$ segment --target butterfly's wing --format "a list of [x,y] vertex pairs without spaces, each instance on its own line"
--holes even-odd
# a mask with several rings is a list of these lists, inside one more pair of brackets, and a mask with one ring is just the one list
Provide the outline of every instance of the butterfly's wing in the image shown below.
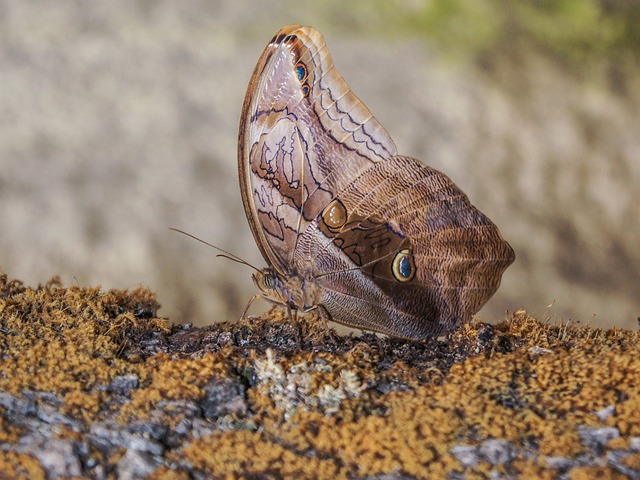
[[285,280],[295,277],[304,288],[315,290],[311,301],[323,305],[335,320],[346,324],[409,338],[423,338],[437,334],[469,318],[497,290],[503,271],[514,260],[513,252],[491,221],[471,205],[465,194],[441,173],[407,157],[396,156],[396,148],[384,129],[351,91],[335,69],[321,34],[309,27],[288,26],[281,30],[267,46],[254,71],[243,107],[239,143],[239,174],[244,205],[253,234],[265,258]]
[[470,318],[497,290],[503,273],[515,258],[513,251],[492,222],[472,205],[466,195],[444,174],[408,157],[394,156],[355,177],[347,187],[337,191],[334,198],[312,223],[301,239],[296,260],[298,266],[309,264],[314,268],[308,275],[320,285],[323,293],[320,302],[335,320],[350,325],[408,338],[424,338],[439,334]]
[[266,260],[282,275],[290,273],[299,236],[334,196],[333,192],[342,190],[356,177],[376,163],[395,155],[396,147],[385,130],[364,105],[352,92],[336,70],[321,34],[312,28],[293,25],[285,27],[274,36],[259,59],[249,84],[242,111],[238,150],[238,162],[241,191],[246,214],[257,244]]

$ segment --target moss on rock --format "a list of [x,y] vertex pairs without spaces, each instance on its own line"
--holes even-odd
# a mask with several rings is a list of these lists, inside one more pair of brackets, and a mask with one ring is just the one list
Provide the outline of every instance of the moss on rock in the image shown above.
[[142,287],[130,292],[61,286],[57,280],[33,289],[0,275],[0,473],[13,478],[43,478],[47,476],[186,478],[197,475],[231,478],[243,477],[356,478],[389,474],[419,478],[443,478],[454,473],[460,478],[487,478],[496,474],[550,478],[566,473],[572,478],[620,478],[640,474],[640,380],[639,333],[625,330],[599,330],[573,324],[545,325],[521,310],[499,325],[472,323],[442,339],[419,343],[365,334],[341,337],[312,316],[300,316],[296,324],[277,308],[265,316],[234,323],[216,323],[204,328],[176,325],[157,317],[158,305],[153,294]]

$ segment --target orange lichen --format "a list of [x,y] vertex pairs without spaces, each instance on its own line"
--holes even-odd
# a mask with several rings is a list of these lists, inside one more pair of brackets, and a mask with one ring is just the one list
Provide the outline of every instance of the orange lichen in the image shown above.
[[0,450],[0,478],[16,480],[46,480],[45,472],[36,458],[27,454],[8,451]]
[[6,411],[0,406],[0,443],[12,443],[17,441],[23,433],[23,429],[17,426],[12,424],[7,420],[5,420],[4,415],[6,415]]
[[197,439],[185,448],[185,454],[197,469],[209,472],[214,472],[218,475],[232,477],[258,475],[271,475],[282,478],[308,478],[347,479],[346,471],[342,469],[337,461],[333,459],[324,459],[316,457],[307,457],[270,440],[260,433],[241,430],[234,432],[217,432],[211,435]]
[[[11,394],[0,408],[0,442],[15,444],[25,432],[22,426],[12,424],[11,399],[31,398],[34,403],[45,401],[75,422],[73,428],[55,426],[61,439],[83,442],[93,423],[117,419],[121,425],[142,425],[150,419],[171,431],[181,421],[184,430],[195,414],[204,429],[197,436],[188,431],[176,437],[182,443],[162,453],[171,462],[155,470],[154,478],[187,478],[189,464],[205,476],[213,472],[222,477],[263,476],[335,478],[400,473],[422,478],[441,478],[456,470],[470,479],[518,473],[533,478],[553,478],[557,472],[547,457],[573,458],[590,450],[589,441],[602,441],[604,451],[628,450],[631,437],[640,435],[640,333],[620,330],[598,330],[571,324],[548,326],[519,311],[508,321],[492,327],[475,323],[465,325],[444,343],[435,341],[432,346],[366,336],[340,338],[324,327],[299,319],[299,339],[285,337],[297,327],[280,309],[269,317],[204,329],[179,329],[154,316],[157,305],[151,292],[141,288],[131,292],[60,286],[56,281],[35,290],[0,276],[0,347],[3,363],[0,373],[0,393]],[[220,413],[223,419],[202,416],[207,389],[223,380],[236,387],[243,406]],[[0,470],[16,478],[44,478],[35,456],[0,450]],[[506,467],[478,454],[484,442],[499,439],[513,449]],[[570,478],[621,478],[619,472],[601,466],[584,465],[570,469]],[[125,453],[125,446],[90,454],[113,470]],[[585,428],[615,427],[615,435],[604,440],[585,440]],[[135,385],[117,394],[111,382],[123,376],[134,377]],[[458,446],[477,448],[477,460],[463,460],[453,452]],[[632,454],[620,461],[630,468],[638,468],[639,455]],[[158,345],[152,343],[163,336],[176,335]],[[190,414],[180,410],[182,403],[190,404]],[[157,346],[145,351],[145,341]]]
[[[0,298],[1,327],[7,334],[0,336],[0,347],[5,353],[0,381],[0,389],[16,394],[26,390],[54,391],[62,394],[82,388],[86,390],[108,383],[113,377],[131,371],[131,364],[117,357],[124,346],[136,333],[136,326],[121,319],[130,316],[128,312],[113,314],[108,311],[134,299],[142,301],[149,297],[149,292],[140,289],[133,292],[111,291],[104,293],[98,288],[84,289],[77,287],[60,288],[55,283],[35,290],[27,288],[22,292],[9,298]],[[166,320],[154,319],[138,329],[168,329]]]
[[184,470],[171,469],[170,467],[166,466],[161,466],[153,471],[150,475],[149,475],[144,478],[151,480],[191,480],[192,478],[188,472]]
[[100,391],[90,391],[74,390],[66,393],[61,411],[73,418],[79,418],[89,424],[98,419],[104,393]]
[[640,436],[640,392],[637,385],[639,379],[640,373],[636,373],[635,381],[622,390],[626,396],[625,400],[616,404],[616,415],[612,421],[620,430],[623,435],[636,436]]
[[603,466],[579,466],[571,469],[569,473],[569,480],[591,480],[595,479],[602,480],[628,480],[628,476],[624,474]]
[[198,399],[203,396],[203,386],[214,377],[225,376],[229,375],[228,368],[224,361],[224,353],[214,354],[208,353],[197,359],[172,358],[166,354],[159,354],[149,359],[147,366],[151,368],[151,373],[142,388],[133,393],[131,402],[124,406],[120,417],[120,421],[126,421],[132,418],[145,416],[156,403],[165,400]]

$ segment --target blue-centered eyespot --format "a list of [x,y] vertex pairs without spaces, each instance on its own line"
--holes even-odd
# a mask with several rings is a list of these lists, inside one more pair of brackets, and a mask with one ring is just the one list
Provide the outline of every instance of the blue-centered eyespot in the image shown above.
[[392,272],[394,277],[401,282],[407,282],[413,279],[416,273],[416,269],[413,255],[410,249],[403,249],[396,254],[392,263]]
[[295,71],[297,75],[298,80],[302,83],[306,79],[307,75],[307,70],[304,64],[300,63],[298,63],[295,67]]

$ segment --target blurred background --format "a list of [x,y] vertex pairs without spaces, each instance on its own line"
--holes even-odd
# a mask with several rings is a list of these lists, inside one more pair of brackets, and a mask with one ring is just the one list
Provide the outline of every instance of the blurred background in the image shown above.
[[167,229],[174,226],[233,252],[259,267],[264,265],[246,222],[237,182],[236,147],[240,109],[251,72],[266,43],[279,28],[289,23],[311,24],[323,32],[339,72],[390,133],[399,150],[445,172],[468,193],[472,201],[496,223],[515,250],[518,258],[506,273],[500,290],[480,313],[482,321],[499,321],[510,311],[523,308],[542,319],[578,321],[590,325],[638,328],[640,301],[640,2],[605,0],[527,0],[504,2],[497,0],[386,0],[263,2],[113,0],[109,2],[0,0],[0,269],[34,286],[60,274],[64,284],[126,289],[142,284],[157,291],[163,315],[175,322],[207,323],[238,319],[254,291],[249,268],[215,257],[216,251]]

